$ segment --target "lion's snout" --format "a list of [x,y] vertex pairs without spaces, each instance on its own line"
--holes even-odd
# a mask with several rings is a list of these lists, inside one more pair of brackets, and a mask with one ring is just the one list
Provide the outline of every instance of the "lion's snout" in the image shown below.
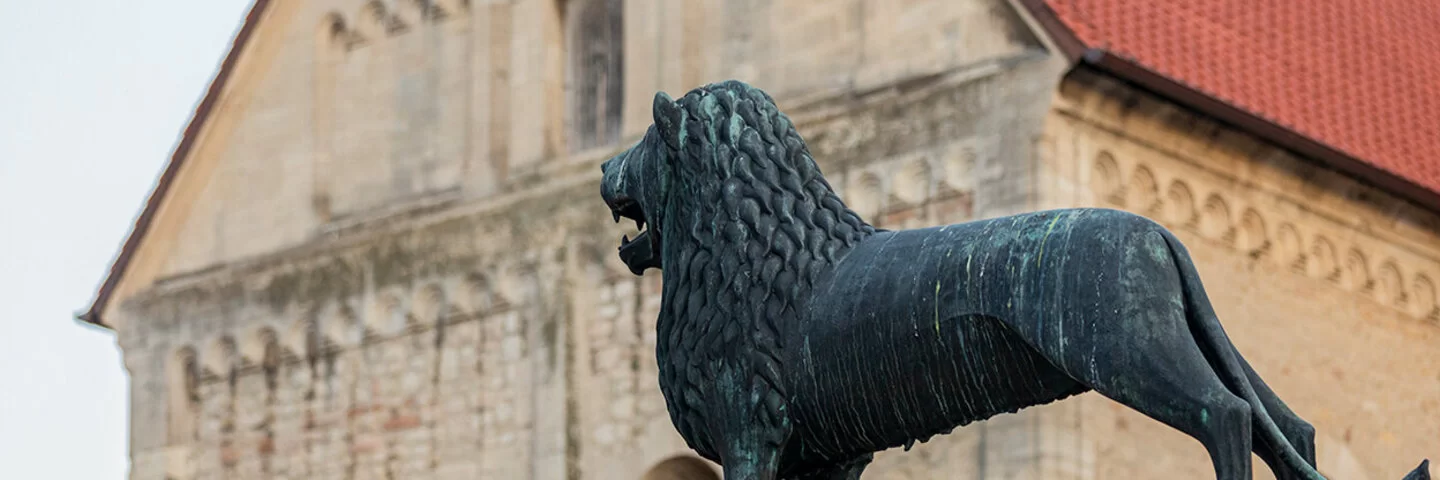
[[620,155],[602,163],[601,168],[602,172],[601,191],[601,197],[607,205],[613,208],[621,198],[622,194],[619,190],[620,179],[619,171],[616,165],[618,160],[620,160]]

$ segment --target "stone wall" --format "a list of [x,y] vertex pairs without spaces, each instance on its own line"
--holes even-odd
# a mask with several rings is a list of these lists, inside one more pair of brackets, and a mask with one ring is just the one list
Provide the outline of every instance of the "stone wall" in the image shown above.
[[[615,228],[597,197],[598,163],[616,148],[553,160],[542,177],[484,198],[410,207],[365,222],[337,223],[326,234],[289,248],[166,279],[124,301],[120,337],[135,384],[134,478],[639,478],[664,472],[687,452],[671,426],[656,384],[654,333],[659,297],[657,275],[633,278],[613,256]],[[881,225],[894,226],[969,220],[988,193],[971,175],[989,171],[988,183],[1013,181],[1001,155],[1033,149],[1023,134],[998,141],[987,134],[1005,128],[1039,134],[1041,116],[1016,118],[1005,99],[1046,89],[1047,57],[1029,54],[911,84],[906,90],[814,99],[790,109],[834,183]],[[1004,465],[1028,465],[1041,455],[1034,427],[1038,413],[997,421],[991,432],[938,439],[912,455],[882,457],[875,469],[922,479],[933,471],[1001,471]],[[897,143],[893,128],[916,133]]]
[[[1144,93],[1083,70],[1069,77],[1060,91],[1045,135],[1045,177],[1040,181],[1046,207],[1085,205],[1124,209],[1145,215],[1171,228],[1191,250],[1215,308],[1237,348],[1285,401],[1318,429],[1318,462],[1323,473],[1339,479],[1400,478],[1424,458],[1440,453],[1440,424],[1413,420],[1440,415],[1440,363],[1434,353],[1440,331],[1434,279],[1440,274],[1440,217]],[[1191,439],[1102,397],[1084,395],[1082,437],[1095,446],[1097,478],[1207,478],[1214,475],[1205,452]],[[1257,459],[1257,478],[1271,478]]]
[[[1019,136],[1000,140],[1002,158],[1026,153],[1059,68],[1005,0],[848,1],[662,0],[511,0],[505,1],[319,0],[272,3],[218,109],[200,135],[205,141],[186,162],[185,188],[177,188],[147,246],[135,292],[152,280],[178,276],[304,244],[320,234],[423,206],[477,200],[541,183],[563,159],[600,153],[637,138],[650,123],[650,98],[661,89],[677,96],[703,83],[736,77],[765,88],[792,110],[815,103],[887,98],[939,80],[1008,74],[1013,81],[1001,88],[968,92],[962,109],[935,113],[964,129],[937,134]],[[599,143],[577,138],[574,102],[584,99],[620,105],[618,133]],[[613,31],[623,34],[621,67],[598,75],[571,51],[599,40],[581,36]],[[1022,177],[997,170],[979,182],[1011,196],[979,203],[1012,204],[1029,194],[1018,185],[996,186],[994,179]],[[591,28],[575,17],[619,7],[619,30]],[[598,78],[624,85],[599,97],[586,82]]]
[[[682,92],[705,81],[739,77],[772,92],[797,123],[832,184],[866,218],[888,229],[943,224],[1048,207],[1098,205],[1136,210],[1173,226],[1191,247],[1232,338],[1278,391],[1321,430],[1321,465],[1341,478],[1392,477],[1435,448],[1436,427],[1409,419],[1436,417],[1435,366],[1424,345],[1435,345],[1436,219],[1239,135],[1092,77],[1076,76],[1060,86],[1061,60],[1044,52],[1006,2],[912,1],[622,0],[624,26],[620,141],[598,145],[571,143],[567,105],[574,92],[565,49],[583,0],[442,1],[422,10],[415,2],[326,0],[273,6],[250,62],[191,162],[190,175],[137,258],[138,271],[155,273],[124,290],[112,315],[132,382],[132,478],[433,478],[690,480],[704,478],[672,428],[656,383],[654,323],[658,308],[658,274],[632,277],[614,257],[617,228],[597,198],[598,164],[644,132],[654,91]],[[976,424],[903,453],[882,452],[866,478],[1207,478],[1204,451],[1177,434],[1092,394]]]

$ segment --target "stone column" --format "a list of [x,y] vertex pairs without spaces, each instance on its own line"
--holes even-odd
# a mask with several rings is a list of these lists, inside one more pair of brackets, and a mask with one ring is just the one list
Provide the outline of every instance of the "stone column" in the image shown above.
[[533,291],[536,284],[528,266],[514,266],[498,275],[498,286],[504,297],[510,300],[514,308],[481,317],[480,366],[484,389],[481,405],[481,478],[532,479],[535,474],[534,410],[535,398],[534,350],[529,335],[533,333],[534,307],[537,297]]
[[978,134],[998,138],[998,150],[994,156],[978,158],[971,171],[975,188],[973,213],[977,219],[992,218],[1032,210],[1039,204],[1037,186],[1041,178],[1039,148],[1044,126],[1044,121],[1062,66],[1045,57],[1038,56],[1018,63],[990,86],[996,98],[984,103],[989,108],[999,108],[1002,113],[996,115],[991,123],[982,127]]
[[311,447],[308,437],[307,420],[309,397],[314,394],[314,379],[309,364],[305,361],[304,352],[287,351],[278,366],[273,414],[273,437],[261,449],[268,448],[274,452],[274,466],[272,470],[277,477],[297,479],[312,478],[310,467],[306,454]]
[[536,297],[532,301],[534,316],[527,323],[529,342],[533,353],[529,359],[533,386],[532,403],[534,480],[566,480],[568,471],[567,443],[569,424],[566,377],[567,373],[566,352],[569,323],[567,316],[569,306],[563,285],[563,266],[551,261],[544,261],[534,276]]
[[1093,451],[1080,433],[1083,402],[1077,397],[1062,402],[1030,408],[1015,414],[995,417],[980,427],[982,432],[979,450],[982,454],[976,473],[976,479],[1039,478],[1063,480],[1087,480],[1093,477]]
[[260,478],[269,476],[268,468],[274,448],[267,448],[261,443],[265,435],[262,430],[269,419],[269,403],[270,390],[267,385],[265,376],[257,364],[244,364],[236,376],[234,389],[233,432],[229,435],[231,439],[229,454],[235,455],[234,472],[241,478]]
[[[661,87],[659,67],[656,62],[660,57],[658,42],[660,28],[656,5],[660,0],[623,0],[623,39],[624,59],[623,76],[624,80],[621,137],[628,138],[642,135],[653,122],[651,111],[652,105],[650,100]],[[672,96],[683,92],[671,92]]]
[[164,376],[164,354],[156,355],[154,351],[132,348],[123,350],[124,364],[130,378],[130,427],[129,448],[132,463],[130,473],[131,480],[154,479],[163,479],[170,474],[171,452],[167,450],[167,405],[166,384]]
[[513,37],[510,62],[512,66],[511,99],[523,108],[511,108],[511,128],[509,134],[510,164],[518,168],[532,165],[561,152],[563,91],[560,83],[562,43],[558,14],[558,3],[552,0],[516,0],[513,7]]
[[[441,480],[486,478],[481,475],[479,453],[482,447],[482,434],[480,422],[482,396],[488,388],[480,374],[481,323],[478,318],[486,312],[472,304],[464,313],[465,317],[460,322],[445,324],[444,342],[440,352],[436,405],[436,478]],[[469,290],[477,286],[466,286]]]
[[495,128],[494,112],[503,110],[495,107],[496,98],[492,91],[494,84],[506,85],[506,83],[493,81],[493,77],[507,74],[504,70],[505,64],[496,64],[502,54],[508,58],[507,52],[497,52],[492,12],[506,8],[508,4],[495,5],[489,2],[476,2],[466,14],[469,18],[469,53],[467,57],[469,77],[468,94],[468,125],[464,179],[464,188],[468,194],[481,196],[491,194],[500,181],[500,171],[505,159],[495,157],[492,153],[492,133]]

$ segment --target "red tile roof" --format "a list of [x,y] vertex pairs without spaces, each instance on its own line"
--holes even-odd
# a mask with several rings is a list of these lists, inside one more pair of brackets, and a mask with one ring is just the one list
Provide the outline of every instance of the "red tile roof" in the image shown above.
[[[1335,166],[1379,183],[1381,187],[1432,208],[1440,207],[1440,2],[1433,0],[1025,0],[1024,4],[1055,38],[1079,62],[1109,63],[1111,73],[1152,79],[1175,93],[1196,93],[1192,107],[1214,107],[1269,124],[1259,129],[1309,145],[1296,148],[1306,155],[1347,157],[1353,164]],[[1286,147],[1286,139],[1271,138]]]

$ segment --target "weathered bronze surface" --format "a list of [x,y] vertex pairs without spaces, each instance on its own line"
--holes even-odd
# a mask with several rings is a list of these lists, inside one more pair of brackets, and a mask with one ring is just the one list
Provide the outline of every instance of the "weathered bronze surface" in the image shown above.
[[[1224,333],[1185,247],[1165,228],[1141,216],[1108,209],[1064,209],[915,230],[889,231],[873,227],[845,206],[826,181],[794,127],[766,93],[741,82],[728,81],[695,89],[677,101],[660,92],[653,101],[654,124],[637,145],[603,164],[602,197],[616,216],[635,220],[643,233],[623,240],[618,255],[635,275],[649,268],[663,269],[663,299],[656,337],[660,384],[673,423],[691,448],[723,466],[726,479],[855,479],[877,451],[925,440],[969,423],[1093,390],[1196,438],[1209,451],[1218,479],[1251,479],[1251,451],[1259,455],[1280,479],[1317,479],[1313,427],[1290,410],[1249,366]],[[1428,479],[1428,461],[1405,478]]]

